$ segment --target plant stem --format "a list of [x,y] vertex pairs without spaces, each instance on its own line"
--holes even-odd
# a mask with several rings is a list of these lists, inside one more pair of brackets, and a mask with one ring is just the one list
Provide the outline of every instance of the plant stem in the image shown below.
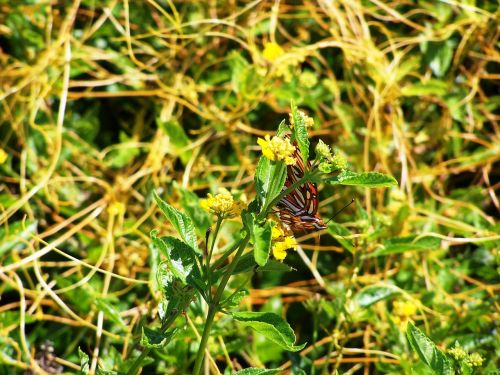
[[250,235],[248,232],[247,235],[243,238],[232,262],[229,268],[223,277],[218,287],[215,295],[211,303],[210,303],[205,325],[196,358],[193,373],[193,375],[199,375],[201,370],[202,365],[208,340],[215,315],[218,309],[221,298],[226,286],[235,269],[240,258],[250,239]]
[[[138,358],[137,357],[129,370],[128,369],[127,375],[135,375],[140,367],[143,360],[150,352],[152,348],[146,347],[142,352]],[[175,320],[180,313],[178,313],[171,316],[166,320],[165,320],[160,329],[162,333],[163,332],[166,331]]]
[[[207,255],[205,268],[206,276],[208,284],[208,289],[210,292],[212,285],[212,278],[210,264],[211,258],[213,253],[217,238],[222,222],[223,219],[220,216],[217,220],[216,227],[213,235],[213,239],[209,250]],[[210,302],[210,300],[211,296],[209,292],[207,295],[208,302]]]

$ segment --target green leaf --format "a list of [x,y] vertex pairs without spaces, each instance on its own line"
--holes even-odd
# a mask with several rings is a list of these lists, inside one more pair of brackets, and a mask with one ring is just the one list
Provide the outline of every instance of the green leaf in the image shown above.
[[35,221],[28,220],[24,222],[20,221],[4,226],[0,226],[0,256],[14,249],[19,250],[26,248],[26,243],[24,241],[29,239],[31,235],[36,233],[37,229],[37,222]]
[[148,247],[150,252],[149,261],[150,269],[149,274],[149,278],[150,282],[149,284],[153,292],[153,293],[157,291],[161,290],[157,277],[161,262],[160,254],[159,249],[154,243],[150,243]]
[[392,176],[376,172],[370,172],[358,173],[346,170],[334,177],[324,180],[324,182],[334,185],[338,184],[343,185],[356,186],[372,188],[385,187],[389,187],[397,185],[397,181]]
[[436,77],[443,77],[446,73],[450,67],[455,49],[456,41],[449,39],[443,42],[423,42],[421,45],[421,49],[424,53],[424,59]]
[[90,368],[90,361],[89,356],[78,347],[78,353],[80,360],[80,374],[85,375],[89,374]]
[[169,221],[175,228],[185,242],[194,249],[197,253],[201,253],[197,245],[197,240],[195,231],[194,226],[190,218],[186,215],[171,206],[160,198],[155,190],[153,193],[156,202],[159,207],[165,216]]
[[447,358],[425,334],[421,330],[414,326],[412,322],[408,322],[406,333],[409,342],[413,349],[424,363],[436,374],[450,375],[454,375],[453,367]]
[[156,121],[159,128],[169,137],[170,145],[170,153],[176,156],[179,155],[182,162],[185,166],[188,163],[192,155],[192,150],[186,150],[186,147],[189,145],[190,141],[182,126],[175,120],[163,121],[157,117]]
[[148,348],[161,348],[167,345],[172,338],[175,334],[177,330],[175,329],[171,331],[164,333],[158,330],[154,330],[143,326],[142,329],[141,345]]
[[120,147],[112,149],[105,157],[105,164],[113,168],[122,168],[131,163],[135,157],[139,155],[141,151],[141,149],[135,145],[136,141],[133,137],[129,137],[124,131],[120,131],[119,136],[120,144],[119,142]]
[[266,221],[263,226],[258,224],[254,222],[254,226],[252,231],[254,246],[254,255],[256,263],[260,266],[265,266],[269,258],[270,249],[271,245],[271,240],[273,225],[272,221]]
[[284,370],[278,369],[271,369],[251,368],[247,368],[242,370],[237,371],[234,375],[271,375],[278,374]]
[[253,271],[256,266],[257,266],[253,252],[247,252],[241,256],[236,266],[233,274],[243,273]]
[[274,260],[269,260],[266,264],[266,265],[262,267],[258,267],[255,272],[288,272],[294,269],[285,263]]
[[280,194],[286,180],[287,170],[285,163],[281,161],[272,161],[262,156],[259,161],[256,169],[254,182],[257,195],[261,202],[261,208],[267,208],[267,205],[276,197]]
[[386,255],[407,252],[410,251],[428,251],[433,250],[439,248],[441,244],[441,239],[434,237],[418,237],[414,235],[413,236],[409,236],[392,238],[387,240],[383,241],[383,246],[377,249],[372,253],[367,255],[369,257],[373,257]]
[[267,312],[237,312],[232,314],[235,319],[244,325],[250,327],[284,349],[293,352],[302,350],[305,347],[306,343],[298,346],[294,346],[296,338],[294,333],[289,324],[286,322],[279,316],[273,313]]
[[447,83],[439,80],[431,79],[424,83],[420,82],[415,84],[404,87],[401,91],[402,95],[407,96],[417,96],[434,95],[438,97],[442,97],[449,93],[449,88]]
[[309,149],[310,143],[306,124],[303,117],[298,114],[298,109],[292,101],[291,105],[292,115],[294,123],[293,131],[293,135],[292,139],[296,141],[299,147],[300,151],[305,167],[309,158]]
[[122,319],[120,315],[120,313],[109,301],[103,298],[97,297],[95,300],[95,304],[98,310],[102,311],[104,314],[104,316],[113,322],[118,324],[122,327],[124,328],[126,326]]
[[343,237],[346,236],[350,236],[351,232],[341,225],[336,223],[332,221],[328,225],[328,232],[346,249],[351,253],[355,252],[354,251],[354,247],[351,241]]
[[358,305],[365,308],[370,306],[374,304],[379,301],[386,299],[394,295],[401,294],[394,286],[388,286],[380,285],[378,286],[371,286],[363,289],[358,292],[354,298]]
[[199,236],[204,236],[206,229],[210,226],[212,222],[211,217],[206,210],[203,209],[200,205],[200,198],[196,194],[189,190],[182,187],[174,181],[173,188],[180,194],[180,198],[179,202],[181,206],[189,216],[193,222]]
[[193,278],[197,279],[201,278],[199,270],[196,261],[197,255],[192,248],[185,243],[175,237],[167,236],[159,238],[157,237],[158,231],[153,229],[150,234],[153,243],[167,259],[168,267],[174,276],[179,279],[185,284],[195,285],[192,280]]
[[250,295],[248,291],[243,289],[236,292],[230,295],[222,304],[225,308],[233,308],[239,306],[240,303],[242,299],[248,295]]

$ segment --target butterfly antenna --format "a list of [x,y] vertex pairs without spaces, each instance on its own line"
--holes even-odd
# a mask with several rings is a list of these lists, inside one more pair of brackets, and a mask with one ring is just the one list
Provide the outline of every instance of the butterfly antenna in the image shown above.
[[327,224],[339,214],[345,209],[351,205],[353,202],[354,204],[355,199],[353,198],[351,201],[339,210],[327,221],[325,225]]

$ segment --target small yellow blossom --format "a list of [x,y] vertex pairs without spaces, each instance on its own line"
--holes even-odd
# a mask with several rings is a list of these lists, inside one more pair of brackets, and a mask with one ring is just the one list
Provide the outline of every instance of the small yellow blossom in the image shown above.
[[318,158],[330,160],[333,159],[333,155],[332,155],[330,147],[326,144],[320,139],[317,145],[316,146],[315,151]]
[[417,310],[416,306],[413,302],[409,301],[399,302],[401,301],[394,301],[393,306],[393,314],[403,317],[409,317],[415,314]]
[[416,305],[410,301],[404,301],[402,302],[398,301],[394,301],[393,306],[393,319],[396,324],[400,326],[400,328],[405,329],[407,323],[412,315],[416,313],[417,309]]
[[297,244],[295,238],[291,236],[286,236],[281,240],[273,243],[272,248],[273,255],[277,261],[283,261],[285,258],[287,254],[286,250],[290,249],[294,249],[295,251]]
[[8,155],[4,150],[0,148],[0,164],[2,164],[7,160],[8,156]]
[[221,192],[214,196],[209,193],[206,199],[201,200],[200,205],[202,208],[222,218],[230,218],[239,215],[244,207],[244,203],[239,201],[235,202],[233,197],[230,192],[225,189],[221,189]]
[[331,162],[332,166],[336,169],[340,170],[344,170],[347,169],[347,160],[343,153],[342,153],[338,150],[336,150]]
[[[305,123],[307,128],[312,128],[314,124],[314,119],[306,115],[305,112],[298,110],[297,112],[297,116],[302,119]],[[295,124],[294,120],[293,115],[292,113],[289,113],[289,117],[290,127],[293,128]]]
[[272,229],[272,240],[276,240],[280,238],[285,236],[285,234],[283,230],[280,225],[275,225]]
[[316,86],[318,82],[318,79],[315,73],[311,72],[313,71],[305,70],[307,71],[302,72],[299,77],[299,82],[303,87],[308,88],[312,88]]
[[265,135],[265,139],[259,138],[257,141],[260,146],[261,146],[263,155],[268,159],[273,161],[278,160],[284,161],[286,165],[291,165],[297,163],[293,155],[295,151],[295,147],[291,143],[289,139],[286,139],[275,136],[271,139],[269,135]]
[[481,367],[484,360],[479,353],[475,352],[471,354],[470,355],[467,361],[472,367]]
[[456,360],[460,360],[466,357],[467,356],[467,352],[462,348],[459,346],[455,346],[454,348],[448,349],[448,353]]
[[285,53],[283,49],[276,43],[272,42],[269,42],[264,44],[263,57],[268,60],[272,62],[273,62],[283,55]]
[[124,203],[119,201],[113,201],[108,207],[108,211],[109,215],[116,216],[118,216],[124,214],[126,208]]

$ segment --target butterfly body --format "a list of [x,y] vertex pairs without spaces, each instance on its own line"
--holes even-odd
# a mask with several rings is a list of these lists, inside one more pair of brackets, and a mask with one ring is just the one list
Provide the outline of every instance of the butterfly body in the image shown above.
[[[318,212],[318,192],[316,184],[311,182],[307,182],[295,188],[278,202],[275,209],[282,223],[290,228],[294,232],[317,230],[325,229],[326,225]],[[287,166],[287,176],[283,190],[285,190],[305,176],[304,175],[305,167],[297,147],[293,157],[296,159],[296,164]],[[311,166],[308,161],[308,168]]]

